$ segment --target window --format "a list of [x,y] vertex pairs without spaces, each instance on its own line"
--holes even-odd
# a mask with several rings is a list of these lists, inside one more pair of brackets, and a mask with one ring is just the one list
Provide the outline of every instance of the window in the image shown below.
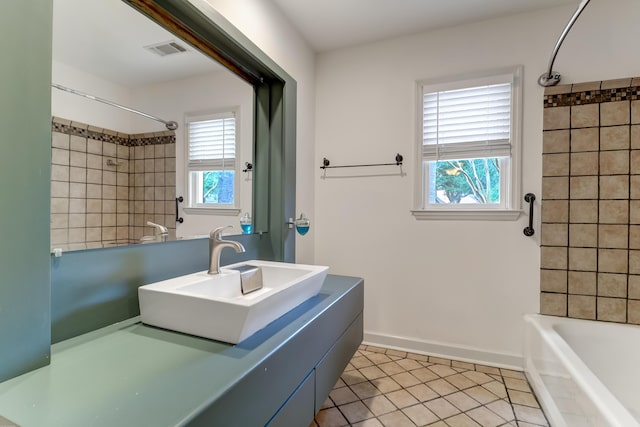
[[519,182],[518,175],[519,151],[520,83],[521,67],[477,77],[444,82],[419,82],[419,145],[420,173],[417,198],[418,209],[413,212],[416,217],[447,218],[458,216],[478,216],[484,219],[495,219],[506,217],[517,218]]
[[231,209],[236,208],[236,202],[238,198],[236,150],[237,145],[236,130],[236,119],[234,111],[204,116],[188,117],[186,121],[187,143],[187,163],[189,207],[204,208]]

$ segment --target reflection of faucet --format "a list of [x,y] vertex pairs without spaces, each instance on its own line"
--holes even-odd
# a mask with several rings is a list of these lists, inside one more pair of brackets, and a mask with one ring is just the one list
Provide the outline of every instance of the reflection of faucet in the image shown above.
[[210,264],[208,274],[213,275],[220,273],[220,255],[223,248],[228,247],[233,247],[237,253],[245,252],[244,246],[239,242],[228,240],[222,240],[221,235],[222,231],[227,228],[232,228],[232,226],[224,226],[214,229],[210,234],[209,246],[210,260]]
[[152,221],[147,221],[147,225],[152,226],[155,228],[154,236],[143,236],[140,241],[159,241],[163,242],[167,240],[168,236],[168,228],[165,226],[151,222]]

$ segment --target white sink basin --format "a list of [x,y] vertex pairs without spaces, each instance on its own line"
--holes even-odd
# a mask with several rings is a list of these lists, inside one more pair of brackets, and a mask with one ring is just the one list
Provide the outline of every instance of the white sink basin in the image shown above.
[[[209,275],[204,271],[142,286],[138,290],[142,323],[234,344],[243,340],[308,299],[318,294],[328,271],[328,267],[322,266],[284,263],[253,260],[222,267],[220,275]],[[241,293],[240,271],[229,268],[247,265],[262,267],[263,288],[245,295]]]

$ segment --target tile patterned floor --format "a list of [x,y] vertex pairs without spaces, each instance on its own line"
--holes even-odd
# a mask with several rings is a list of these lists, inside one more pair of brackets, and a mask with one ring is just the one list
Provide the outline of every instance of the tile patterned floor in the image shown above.
[[462,362],[371,346],[362,345],[354,356],[310,427],[333,427],[344,426],[377,427],[431,426],[436,427],[491,427],[506,426],[521,427],[550,426],[522,372]]

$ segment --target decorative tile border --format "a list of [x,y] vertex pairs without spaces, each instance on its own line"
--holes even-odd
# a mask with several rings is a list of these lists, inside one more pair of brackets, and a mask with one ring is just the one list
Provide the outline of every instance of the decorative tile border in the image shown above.
[[581,105],[630,100],[636,100],[640,99],[640,86],[633,86],[633,87],[598,90],[592,90],[579,92],[560,94],[552,94],[544,96],[544,108]]
[[109,142],[128,147],[152,145],[169,144],[176,142],[175,131],[168,131],[145,134],[136,134],[132,135],[123,133],[116,132],[112,130],[95,128],[92,126],[56,117],[52,117],[52,131],[70,135],[93,139],[104,142]]

